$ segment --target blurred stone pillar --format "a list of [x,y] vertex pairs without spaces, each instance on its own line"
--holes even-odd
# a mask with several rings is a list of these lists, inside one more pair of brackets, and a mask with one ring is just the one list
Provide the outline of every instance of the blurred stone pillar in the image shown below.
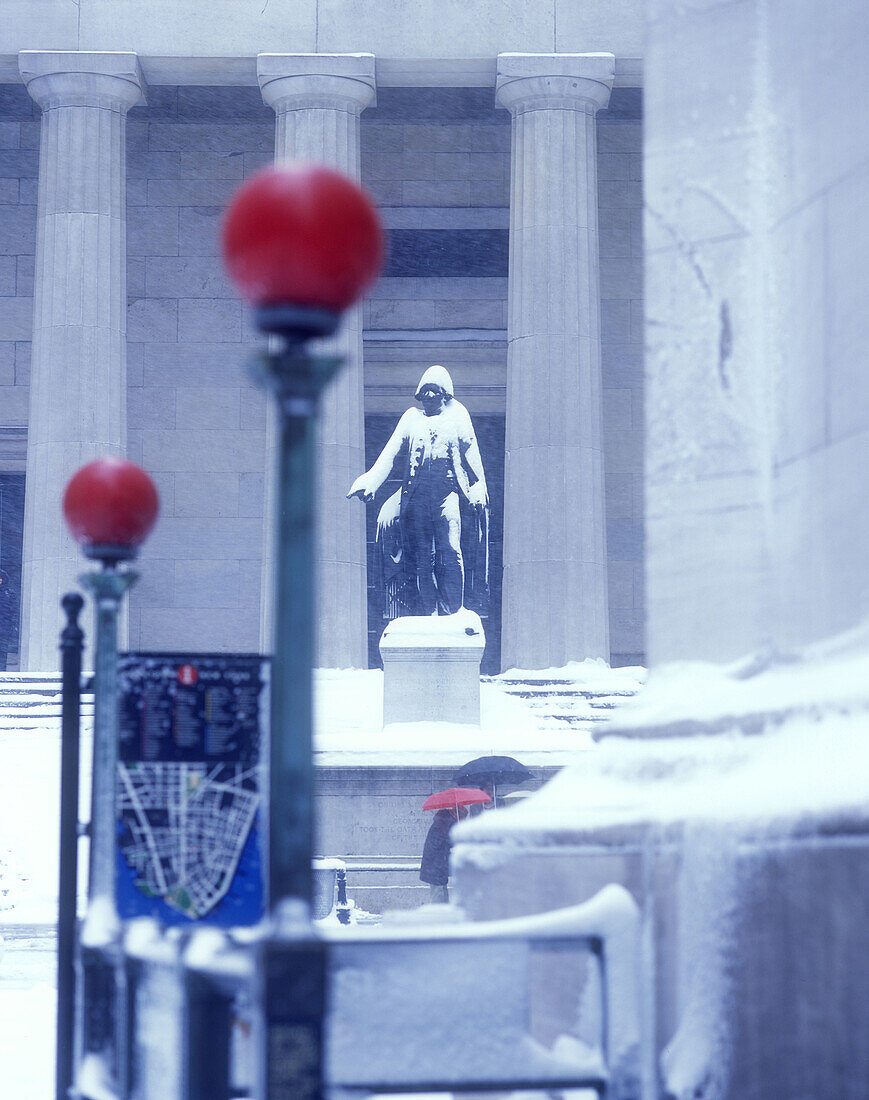
[[[806,0],[776,6],[763,0],[691,11],[676,0],[651,0],[646,9],[645,168],[647,649],[650,664],[686,659],[731,662],[753,651],[772,656],[863,625],[869,612],[869,505],[863,473],[869,463],[869,374],[862,365],[869,336],[869,312],[865,308],[865,259],[869,245],[869,132],[861,108],[869,93],[869,72],[860,48],[869,34],[869,6]],[[736,53],[745,50],[738,95],[729,100]],[[818,65],[814,46],[820,39],[830,66]]]
[[21,670],[55,674],[59,667],[60,596],[75,585],[83,560],[66,531],[59,504],[66,482],[80,465],[103,454],[124,454],[126,443],[126,254],[125,131],[128,108],[144,101],[144,84],[136,53],[21,51],[18,64],[29,93],[42,109],[38,195],[38,228],[34,292],[34,315],[23,551]]
[[512,138],[502,658],[502,667],[544,668],[590,657],[609,658],[609,645],[602,439],[598,219],[595,115],[609,100],[615,61],[611,54],[542,55],[502,54],[498,57],[497,102],[513,114]]
[[[325,395],[321,412],[317,453],[317,662],[319,667],[368,667],[365,509],[357,502],[345,498],[352,481],[364,470],[364,431],[362,321],[361,306],[346,312],[338,336],[320,345],[322,350],[344,356],[345,365]],[[328,165],[359,181],[361,177],[360,154],[360,113],[375,100],[374,57],[370,54],[260,54],[257,59],[258,77],[264,100],[276,113],[275,161],[306,160]],[[274,604],[273,597],[276,420],[272,416],[268,426],[261,646],[266,653],[272,649]]]

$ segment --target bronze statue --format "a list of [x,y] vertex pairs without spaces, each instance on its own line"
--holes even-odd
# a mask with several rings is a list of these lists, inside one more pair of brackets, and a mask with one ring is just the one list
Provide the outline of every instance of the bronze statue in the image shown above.
[[453,614],[465,606],[485,616],[488,599],[488,497],[483,465],[468,409],[455,399],[451,377],[443,366],[433,366],[424,372],[415,395],[423,409],[411,407],[402,415],[390,439],[371,469],[356,479],[347,495],[370,503],[398,462],[402,480],[401,488],[388,498],[379,512],[377,526],[377,554],[386,595],[385,618],[392,619],[402,615]]

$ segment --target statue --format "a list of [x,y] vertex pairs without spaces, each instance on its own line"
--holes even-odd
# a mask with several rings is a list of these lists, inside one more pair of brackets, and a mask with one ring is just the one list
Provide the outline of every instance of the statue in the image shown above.
[[392,619],[406,615],[452,614],[464,607],[485,615],[488,601],[488,495],[482,462],[470,415],[465,407],[455,399],[452,381],[446,368],[435,365],[424,372],[415,395],[422,408],[410,407],[401,417],[393,433],[373,467],[356,479],[347,495],[370,503],[397,463],[402,477],[402,487],[388,498],[380,510],[377,523],[377,558],[386,595],[385,618]]

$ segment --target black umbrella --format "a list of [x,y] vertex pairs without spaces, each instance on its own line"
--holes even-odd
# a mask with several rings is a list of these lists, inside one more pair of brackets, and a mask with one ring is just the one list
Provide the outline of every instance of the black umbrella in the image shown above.
[[489,783],[493,789],[502,786],[518,786],[535,778],[527,767],[512,757],[491,755],[474,759],[463,766],[452,779],[457,786],[478,786],[482,783]]

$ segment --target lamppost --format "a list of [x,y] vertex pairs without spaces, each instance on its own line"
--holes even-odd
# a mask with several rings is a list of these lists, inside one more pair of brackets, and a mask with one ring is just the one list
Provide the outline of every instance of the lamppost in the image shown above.
[[143,469],[121,457],[102,457],[82,467],[68,483],[62,503],[67,526],[87,558],[100,564],[100,569],[82,575],[81,582],[92,594],[95,603],[94,718],[88,902],[84,924],[79,937],[84,987],[82,1033],[84,1056],[93,1055],[116,1063],[107,1068],[115,1075],[124,1073],[125,1059],[118,1050],[117,983],[120,924],[115,903],[116,819],[115,801],[118,749],[117,624],[122,597],[138,577],[128,566],[155,523],[159,504],[154,484]]
[[268,763],[267,900],[271,934],[260,943],[257,964],[259,1020],[258,1096],[272,1100],[317,1100],[322,1094],[322,1024],[326,954],[312,933],[310,915],[313,842],[312,679],[314,656],[314,447],[319,397],[342,362],[335,356],[311,353],[309,341],[334,334],[342,312],[359,299],[378,275],[383,258],[383,236],[379,218],[368,196],[348,178],[321,166],[290,164],[264,170],[240,188],[229,208],[223,225],[223,248],[227,269],[242,295],[253,305],[255,325],[270,338],[270,349],[256,360],[257,379],[275,395],[280,424],[277,478],[276,605]]

